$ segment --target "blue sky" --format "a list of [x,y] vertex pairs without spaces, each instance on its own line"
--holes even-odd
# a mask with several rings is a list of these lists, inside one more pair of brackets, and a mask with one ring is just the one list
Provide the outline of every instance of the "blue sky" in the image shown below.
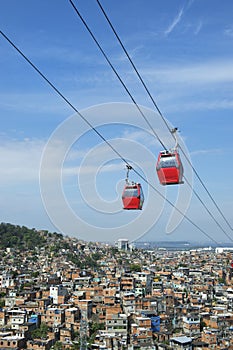
[[[165,197],[167,201],[134,174],[130,174],[133,180],[142,182],[146,199],[142,213],[122,211],[121,194],[126,173],[125,165],[99,137],[73,111],[8,43],[1,35],[0,44],[0,91],[1,137],[0,141],[1,169],[0,177],[1,195],[0,199],[1,221],[61,232],[88,240],[113,240],[126,237],[133,240],[141,236],[146,240],[193,240],[206,241],[207,237],[185,219],[181,220],[177,212],[172,214],[173,210],[168,201],[173,203],[216,241],[230,242],[193,194],[187,184],[165,188],[159,185],[155,170],[156,159],[161,146],[151,132],[68,1],[50,1],[9,0],[1,3],[0,20],[2,30],[68,99],[129,162]],[[113,1],[101,0],[102,5],[168,123],[179,128],[179,140],[196,170],[228,220],[232,225],[232,168],[233,94],[232,90],[233,74],[233,42],[232,1],[195,0],[189,1],[167,0],[148,1],[127,0]],[[173,141],[165,126],[136,76],[106,21],[96,1],[81,0],[74,2],[128,88],[151,122],[154,128],[168,148],[173,146]],[[183,158],[186,176],[216,219],[233,239],[232,232],[221,217]]]

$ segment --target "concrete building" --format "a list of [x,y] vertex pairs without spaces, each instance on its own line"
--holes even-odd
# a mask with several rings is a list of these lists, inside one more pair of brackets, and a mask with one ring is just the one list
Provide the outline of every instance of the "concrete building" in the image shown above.
[[123,239],[118,239],[116,243],[116,246],[119,250],[128,251],[130,250],[129,244],[129,240],[127,239],[125,239],[121,238]]

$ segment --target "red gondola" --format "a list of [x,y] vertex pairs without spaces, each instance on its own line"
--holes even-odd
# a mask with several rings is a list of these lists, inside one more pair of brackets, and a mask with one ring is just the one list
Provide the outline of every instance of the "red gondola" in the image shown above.
[[126,184],[123,191],[122,195],[123,209],[130,210],[141,210],[143,205],[144,199],[143,191],[142,190],[142,186],[138,183],[131,182],[128,180],[128,176],[129,170],[133,168],[127,164],[127,173]]
[[[162,185],[178,184],[182,184],[183,182],[183,167],[179,154],[177,150],[178,146],[177,137],[176,139],[176,144],[173,150],[169,151],[161,151],[159,154],[157,163],[156,168],[159,180]],[[177,128],[176,128],[171,131],[175,134],[177,130]]]
[[132,183],[130,184],[126,184],[123,191],[122,197],[123,205],[123,209],[134,210],[141,210],[143,205],[144,199],[144,198],[141,185],[138,183]]
[[159,154],[156,168],[159,180],[162,185],[176,184],[180,184],[184,182],[182,181],[183,177],[183,167],[180,158],[179,153],[176,151],[163,151]]

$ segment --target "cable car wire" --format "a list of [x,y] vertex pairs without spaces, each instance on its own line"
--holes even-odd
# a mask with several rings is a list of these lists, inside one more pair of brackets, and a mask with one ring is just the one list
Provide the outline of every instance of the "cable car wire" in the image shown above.
[[206,205],[199,195],[192,187],[187,178],[184,177],[189,187],[193,189],[192,190],[195,195],[201,203],[211,217],[214,221],[216,224],[227,237],[229,240],[233,242],[233,239],[219,223],[211,212]]
[[26,61],[48,84],[78,115],[85,122],[118,156],[127,166],[131,167],[135,174],[143,180],[149,186],[161,197],[173,207],[177,211],[190,223],[208,238],[218,245],[222,245],[212,237],[204,230],[192,220],[178,208],[169,200],[154,186],[141,174],[127,162],[127,161],[111,144],[79,111],[62,93],[39,69],[16,45],[11,41],[7,35],[0,31],[0,33],[8,42]]
[[101,52],[113,71],[116,75],[118,79],[124,88],[134,104],[144,119],[150,127],[153,133],[160,143],[165,150],[166,150],[166,147],[162,140],[160,139],[158,134],[157,134],[145,115],[137,103],[135,99],[132,95],[120,76],[112,64],[107,55],[95,37],[93,33],[90,29],[86,22],[80,13],[77,8],[74,4],[72,0],[68,0],[71,4],[76,13],[79,17],[89,33]]
[[104,142],[108,144],[108,145],[118,156],[122,161],[129,165],[126,159],[122,157],[120,153],[116,150],[106,138],[93,126],[67,98],[63,95],[47,77],[35,66],[32,62],[8,37],[1,31],[0,30],[1,35],[14,47],[17,51],[33,68],[50,86],[77,114],[84,120],[87,124]]
[[[150,98],[153,104],[163,121],[169,131],[174,139],[176,139],[175,138],[166,120],[149,90],[147,86],[135,65],[127,51],[123,43],[112,24],[104,9],[99,0],[96,0],[103,14],[112,30],[118,41],[124,52],[131,64],[136,74],[141,82],[143,86]],[[230,228],[231,232],[233,229],[227,218],[226,218],[224,214],[211,194],[202,180],[200,176],[181,147],[179,145],[179,148],[184,156],[191,167],[194,173],[207,193],[213,203],[229,228]],[[206,207],[203,203],[203,201],[201,201],[201,202],[213,219],[213,216]],[[200,198],[194,190],[194,193],[200,201]],[[230,238],[229,237],[226,233],[224,229],[221,230]],[[187,181],[187,180],[184,175],[185,180]]]
[[[153,103],[160,116],[166,125],[166,126],[175,140],[175,137],[170,128],[167,122],[159,108],[141,76],[129,55],[121,40],[108,17],[102,6],[98,0],[96,0],[102,11],[110,26],[118,40],[123,50],[128,58],[136,73]],[[95,37],[93,33],[80,13],[77,8],[74,4],[72,0],[69,0],[72,6],[76,13],[79,17],[89,33],[96,44],[121,83],[130,97],[133,102],[139,110],[141,112],[141,111],[135,100],[116,70],[109,59],[99,43]],[[215,219],[213,215],[204,203],[204,202],[197,193],[197,192],[192,189],[195,195],[207,211],[208,213],[222,231],[227,237],[229,239],[233,242],[233,240],[218,221]],[[220,211],[220,208],[219,208],[198,174],[192,165],[185,153],[180,146],[179,147],[199,180],[211,198],[218,210]],[[149,126],[152,131],[162,145],[162,142],[157,133],[154,132],[154,128],[152,126],[149,122],[144,113],[141,113],[143,117],[146,122]],[[221,213],[225,221],[227,221],[229,227],[231,227],[229,223],[222,212]],[[191,189],[191,186],[185,176],[184,177]],[[165,150],[167,148],[163,146]]]
[[100,0],[96,0],[98,4],[106,19],[115,35],[121,46],[124,52],[129,60],[135,71],[138,77],[146,91],[150,97],[159,114],[164,120],[164,121],[167,125],[167,126],[170,131],[170,128],[166,120],[163,116],[157,104],[154,99],[145,83],[140,74],[134,63],[131,58],[121,40],[115,29],[112,24],[103,7],[99,1]]

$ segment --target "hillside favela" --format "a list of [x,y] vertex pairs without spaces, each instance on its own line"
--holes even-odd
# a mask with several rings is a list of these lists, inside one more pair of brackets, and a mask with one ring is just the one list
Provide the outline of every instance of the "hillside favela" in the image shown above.
[[187,242],[184,248],[167,248],[145,244],[130,244],[127,239],[120,239],[114,244],[86,242],[61,234],[3,223],[0,226],[1,272],[0,270],[0,349],[20,349],[37,350],[60,349],[186,349],[233,349],[233,268],[231,247],[191,247]]

